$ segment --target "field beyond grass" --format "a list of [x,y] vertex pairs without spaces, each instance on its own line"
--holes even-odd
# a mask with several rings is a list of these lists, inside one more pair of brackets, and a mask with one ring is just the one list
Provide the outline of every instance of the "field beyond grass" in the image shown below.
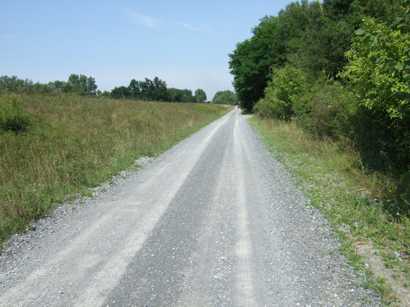
[[[26,130],[16,133],[0,127],[0,245],[12,234],[24,230],[31,221],[43,216],[58,203],[75,196],[86,193],[92,188],[106,181],[120,171],[132,166],[137,158],[144,156],[151,156],[162,152],[195,131],[226,113],[229,109],[223,106],[199,104],[179,104],[142,102],[73,96],[53,96],[32,95],[17,97],[18,103],[29,118],[30,123]],[[0,97],[0,108],[6,104],[9,97]]]
[[388,185],[389,179],[380,174],[366,172],[361,166],[359,155],[353,150],[334,142],[319,140],[302,131],[294,122],[283,122],[272,120],[263,120],[257,117],[252,117],[251,122],[258,131],[276,159],[282,162],[295,178],[306,195],[310,198],[312,205],[320,209],[332,226],[342,243],[342,251],[349,261],[358,271],[363,279],[363,285],[374,289],[379,292],[385,303],[391,305],[410,306],[410,218],[406,216],[393,216],[387,209],[389,200],[385,192]]

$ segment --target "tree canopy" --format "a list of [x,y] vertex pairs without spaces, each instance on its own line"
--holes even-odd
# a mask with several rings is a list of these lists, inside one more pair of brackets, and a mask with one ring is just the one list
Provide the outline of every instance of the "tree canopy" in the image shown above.
[[320,136],[350,138],[361,153],[365,163],[384,168],[389,167],[408,169],[410,165],[410,45],[410,0],[333,0],[313,1],[303,0],[290,4],[276,16],[265,16],[253,30],[250,38],[238,43],[235,49],[230,55],[230,69],[234,79],[233,84],[242,108],[248,111],[255,111],[262,116],[296,121],[304,127]]
[[207,96],[204,90],[202,89],[197,89],[195,92],[195,101],[200,103],[204,103],[207,99]]

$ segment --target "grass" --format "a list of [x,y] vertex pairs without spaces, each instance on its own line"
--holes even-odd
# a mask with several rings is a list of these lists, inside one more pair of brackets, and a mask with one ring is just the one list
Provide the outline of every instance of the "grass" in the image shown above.
[[0,245],[12,234],[23,231],[32,220],[44,216],[57,204],[71,197],[75,197],[104,182],[120,171],[132,166],[138,157],[156,155],[227,112],[228,108],[214,105],[153,103],[74,96],[52,96],[32,95],[15,97],[4,96],[0,98],[0,110],[10,108],[9,100],[13,100],[13,105],[19,104],[17,114],[24,112],[24,116],[30,115],[29,125],[24,132],[14,129],[0,129]]
[[389,179],[380,174],[367,172],[361,166],[359,155],[353,150],[333,141],[316,139],[302,130],[294,122],[281,122],[273,120],[264,120],[254,116],[251,121],[275,156],[279,160],[287,167],[315,206],[320,210],[329,221],[342,242],[341,249],[349,261],[361,274],[365,285],[374,289],[379,293],[386,304],[403,304],[403,299],[409,299],[410,261],[410,218],[405,216],[401,217],[393,216],[386,209],[386,186],[389,186]]

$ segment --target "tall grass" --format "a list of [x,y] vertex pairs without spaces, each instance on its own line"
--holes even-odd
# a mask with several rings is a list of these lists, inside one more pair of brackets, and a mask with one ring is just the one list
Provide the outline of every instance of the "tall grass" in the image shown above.
[[[71,96],[33,96],[17,96],[26,117],[30,115],[30,126],[24,131],[17,133],[8,129],[0,129],[0,244],[12,233],[24,230],[29,222],[44,215],[57,203],[97,185],[124,169],[132,165],[135,159],[141,156],[158,154],[196,130],[225,113],[227,109],[216,105],[152,103]],[[0,109],[10,103],[11,96],[2,96],[0,100]]]

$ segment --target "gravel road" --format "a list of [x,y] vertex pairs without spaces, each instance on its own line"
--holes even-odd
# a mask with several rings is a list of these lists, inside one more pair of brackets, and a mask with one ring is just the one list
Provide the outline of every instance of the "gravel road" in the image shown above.
[[11,239],[0,257],[0,306],[378,306],[380,301],[373,293],[360,287],[358,278],[338,251],[338,244],[327,223],[295,186],[292,179],[279,163],[273,159],[237,108],[136,171],[129,172],[125,177],[101,191],[94,197],[75,205],[65,204],[49,217],[34,224],[31,231]]

